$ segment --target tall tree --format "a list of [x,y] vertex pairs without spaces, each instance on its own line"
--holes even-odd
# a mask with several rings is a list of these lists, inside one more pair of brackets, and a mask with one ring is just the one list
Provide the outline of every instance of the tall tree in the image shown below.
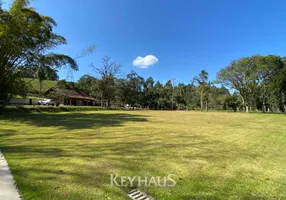
[[155,109],[163,109],[163,97],[164,91],[163,91],[164,89],[162,84],[161,84],[158,80],[154,86],[154,93],[155,105]]
[[152,77],[148,77],[144,83],[143,91],[144,95],[143,100],[143,106],[145,106],[149,109],[155,109],[155,103],[154,86],[154,81]]
[[52,28],[56,26],[55,20],[47,16],[41,15],[32,8],[28,7],[29,3],[29,0],[14,0],[9,10],[4,10],[0,7],[0,75],[1,73],[0,82],[0,96],[1,104],[3,107],[10,97],[18,92],[19,88],[17,83],[19,83],[21,76],[20,68],[23,66],[35,66],[38,62],[37,58],[47,54],[50,50],[59,45],[67,44],[65,38],[54,33]]
[[273,110],[285,111],[286,105],[285,98],[286,90],[285,92],[286,80],[285,76],[286,70],[282,57],[270,55],[266,56],[254,55],[256,56],[247,57],[231,62],[230,65],[223,69],[218,73],[218,78],[219,82],[231,89],[238,91],[241,97],[246,112],[249,112],[250,108],[258,109],[264,112],[266,111],[266,108]]
[[205,70],[201,70],[200,75],[193,78],[193,82],[197,83],[199,88],[198,91],[200,95],[200,102],[201,112],[203,109],[204,99],[205,97],[206,103],[206,110],[208,110],[208,103],[209,87],[208,78],[208,74]]
[[286,101],[285,97],[286,93],[286,67],[284,59],[279,56],[267,55],[269,56],[261,56],[259,62],[259,70],[256,72],[259,73],[259,77],[258,81],[259,87],[257,97],[262,104],[262,109],[264,113],[267,110],[279,110],[284,112],[286,109]]
[[143,91],[143,87],[144,81],[143,77],[139,76],[136,72],[132,70],[128,75],[127,73],[126,80],[125,93],[126,97],[125,97],[128,104],[133,108],[137,103],[137,106],[142,104]]
[[99,85],[99,80],[96,78],[92,76],[88,75],[84,75],[77,81],[76,86],[77,89],[84,92],[90,96],[94,97],[98,97],[100,93],[99,92],[98,83]]
[[257,60],[259,56],[252,56],[254,57],[249,57],[238,59],[240,60],[232,61],[230,65],[220,71],[217,76],[220,83],[221,83],[227,87],[237,90],[241,96],[244,107],[246,112],[249,112],[250,110],[251,105],[253,105],[255,91],[257,91],[258,85],[258,79],[259,77],[257,73],[258,69]]
[[101,105],[103,106],[105,101],[106,105],[106,106],[110,107],[111,105],[111,101],[115,99],[116,91],[116,78],[119,74],[121,69],[121,64],[112,61],[110,57],[106,56],[102,59],[102,62],[103,66],[101,67],[95,67],[93,64],[92,66],[95,72],[101,76],[101,80],[99,82],[99,88],[101,101]]

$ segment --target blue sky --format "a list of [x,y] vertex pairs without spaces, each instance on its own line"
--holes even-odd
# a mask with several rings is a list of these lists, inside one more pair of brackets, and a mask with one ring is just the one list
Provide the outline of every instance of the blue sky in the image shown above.
[[[217,71],[228,65],[230,61],[241,57],[256,54],[272,54],[286,56],[286,14],[285,10],[286,0],[242,0],[238,1],[222,0],[102,0],[83,0],[79,1],[69,0],[34,0],[31,5],[41,13],[53,17],[59,26],[54,30],[68,39],[68,45],[59,47],[54,51],[75,57],[83,48],[95,43],[98,47],[95,53],[91,56],[78,60],[80,70],[74,73],[74,80],[85,74],[96,75],[90,66],[90,62],[97,66],[101,66],[101,60],[103,56],[108,55],[114,60],[122,63],[122,71],[127,73],[131,70],[135,70],[140,75],[146,78],[151,76],[156,80],[163,82],[175,77],[179,82],[187,83],[203,69],[208,71],[211,80],[215,79]],[[143,68],[133,66],[133,61],[139,56],[144,57],[148,55],[152,55],[157,58],[158,62],[151,66]],[[67,70],[63,69],[59,73],[61,79],[65,79],[67,75]],[[6,0],[6,7],[12,0]]]

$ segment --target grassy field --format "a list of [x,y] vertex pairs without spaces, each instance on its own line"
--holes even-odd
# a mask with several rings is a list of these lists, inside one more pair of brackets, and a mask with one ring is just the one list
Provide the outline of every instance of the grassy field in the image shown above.
[[167,111],[95,111],[79,113],[33,113],[27,114],[17,113],[6,116],[0,116],[0,146],[8,162],[21,193],[25,200],[41,199],[46,200],[111,199],[115,200],[128,199],[126,193],[130,188],[110,185],[110,174],[117,174],[121,176],[166,176],[170,174],[175,174],[174,178],[177,183],[175,187],[138,187],[158,200],[167,199],[187,200],[192,199],[286,199],[286,116],[277,114],[248,114],[238,113]]
[[[28,84],[29,82],[29,91],[27,92],[34,93],[39,93],[39,80],[37,79],[26,78],[24,79]],[[43,93],[52,87],[55,87],[57,83],[57,81],[45,80],[44,80],[42,84],[42,93]]]

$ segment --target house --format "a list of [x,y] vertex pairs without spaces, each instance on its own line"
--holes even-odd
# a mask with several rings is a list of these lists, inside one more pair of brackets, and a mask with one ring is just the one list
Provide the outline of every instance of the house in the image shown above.
[[81,91],[77,91],[73,89],[62,89],[54,87],[53,87],[49,89],[43,94],[46,96],[52,96],[54,93],[55,92],[61,96],[60,101],[59,99],[60,103],[61,103],[65,105],[74,105],[78,106],[85,105],[95,105],[95,101],[96,99],[92,97],[90,97],[85,93]]

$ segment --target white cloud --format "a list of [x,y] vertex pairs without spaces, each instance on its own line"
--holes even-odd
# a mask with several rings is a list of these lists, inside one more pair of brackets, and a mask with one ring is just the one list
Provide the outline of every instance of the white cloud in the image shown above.
[[151,55],[148,55],[144,57],[138,56],[133,62],[133,66],[141,68],[147,68],[152,65],[156,64],[159,60],[155,56]]

